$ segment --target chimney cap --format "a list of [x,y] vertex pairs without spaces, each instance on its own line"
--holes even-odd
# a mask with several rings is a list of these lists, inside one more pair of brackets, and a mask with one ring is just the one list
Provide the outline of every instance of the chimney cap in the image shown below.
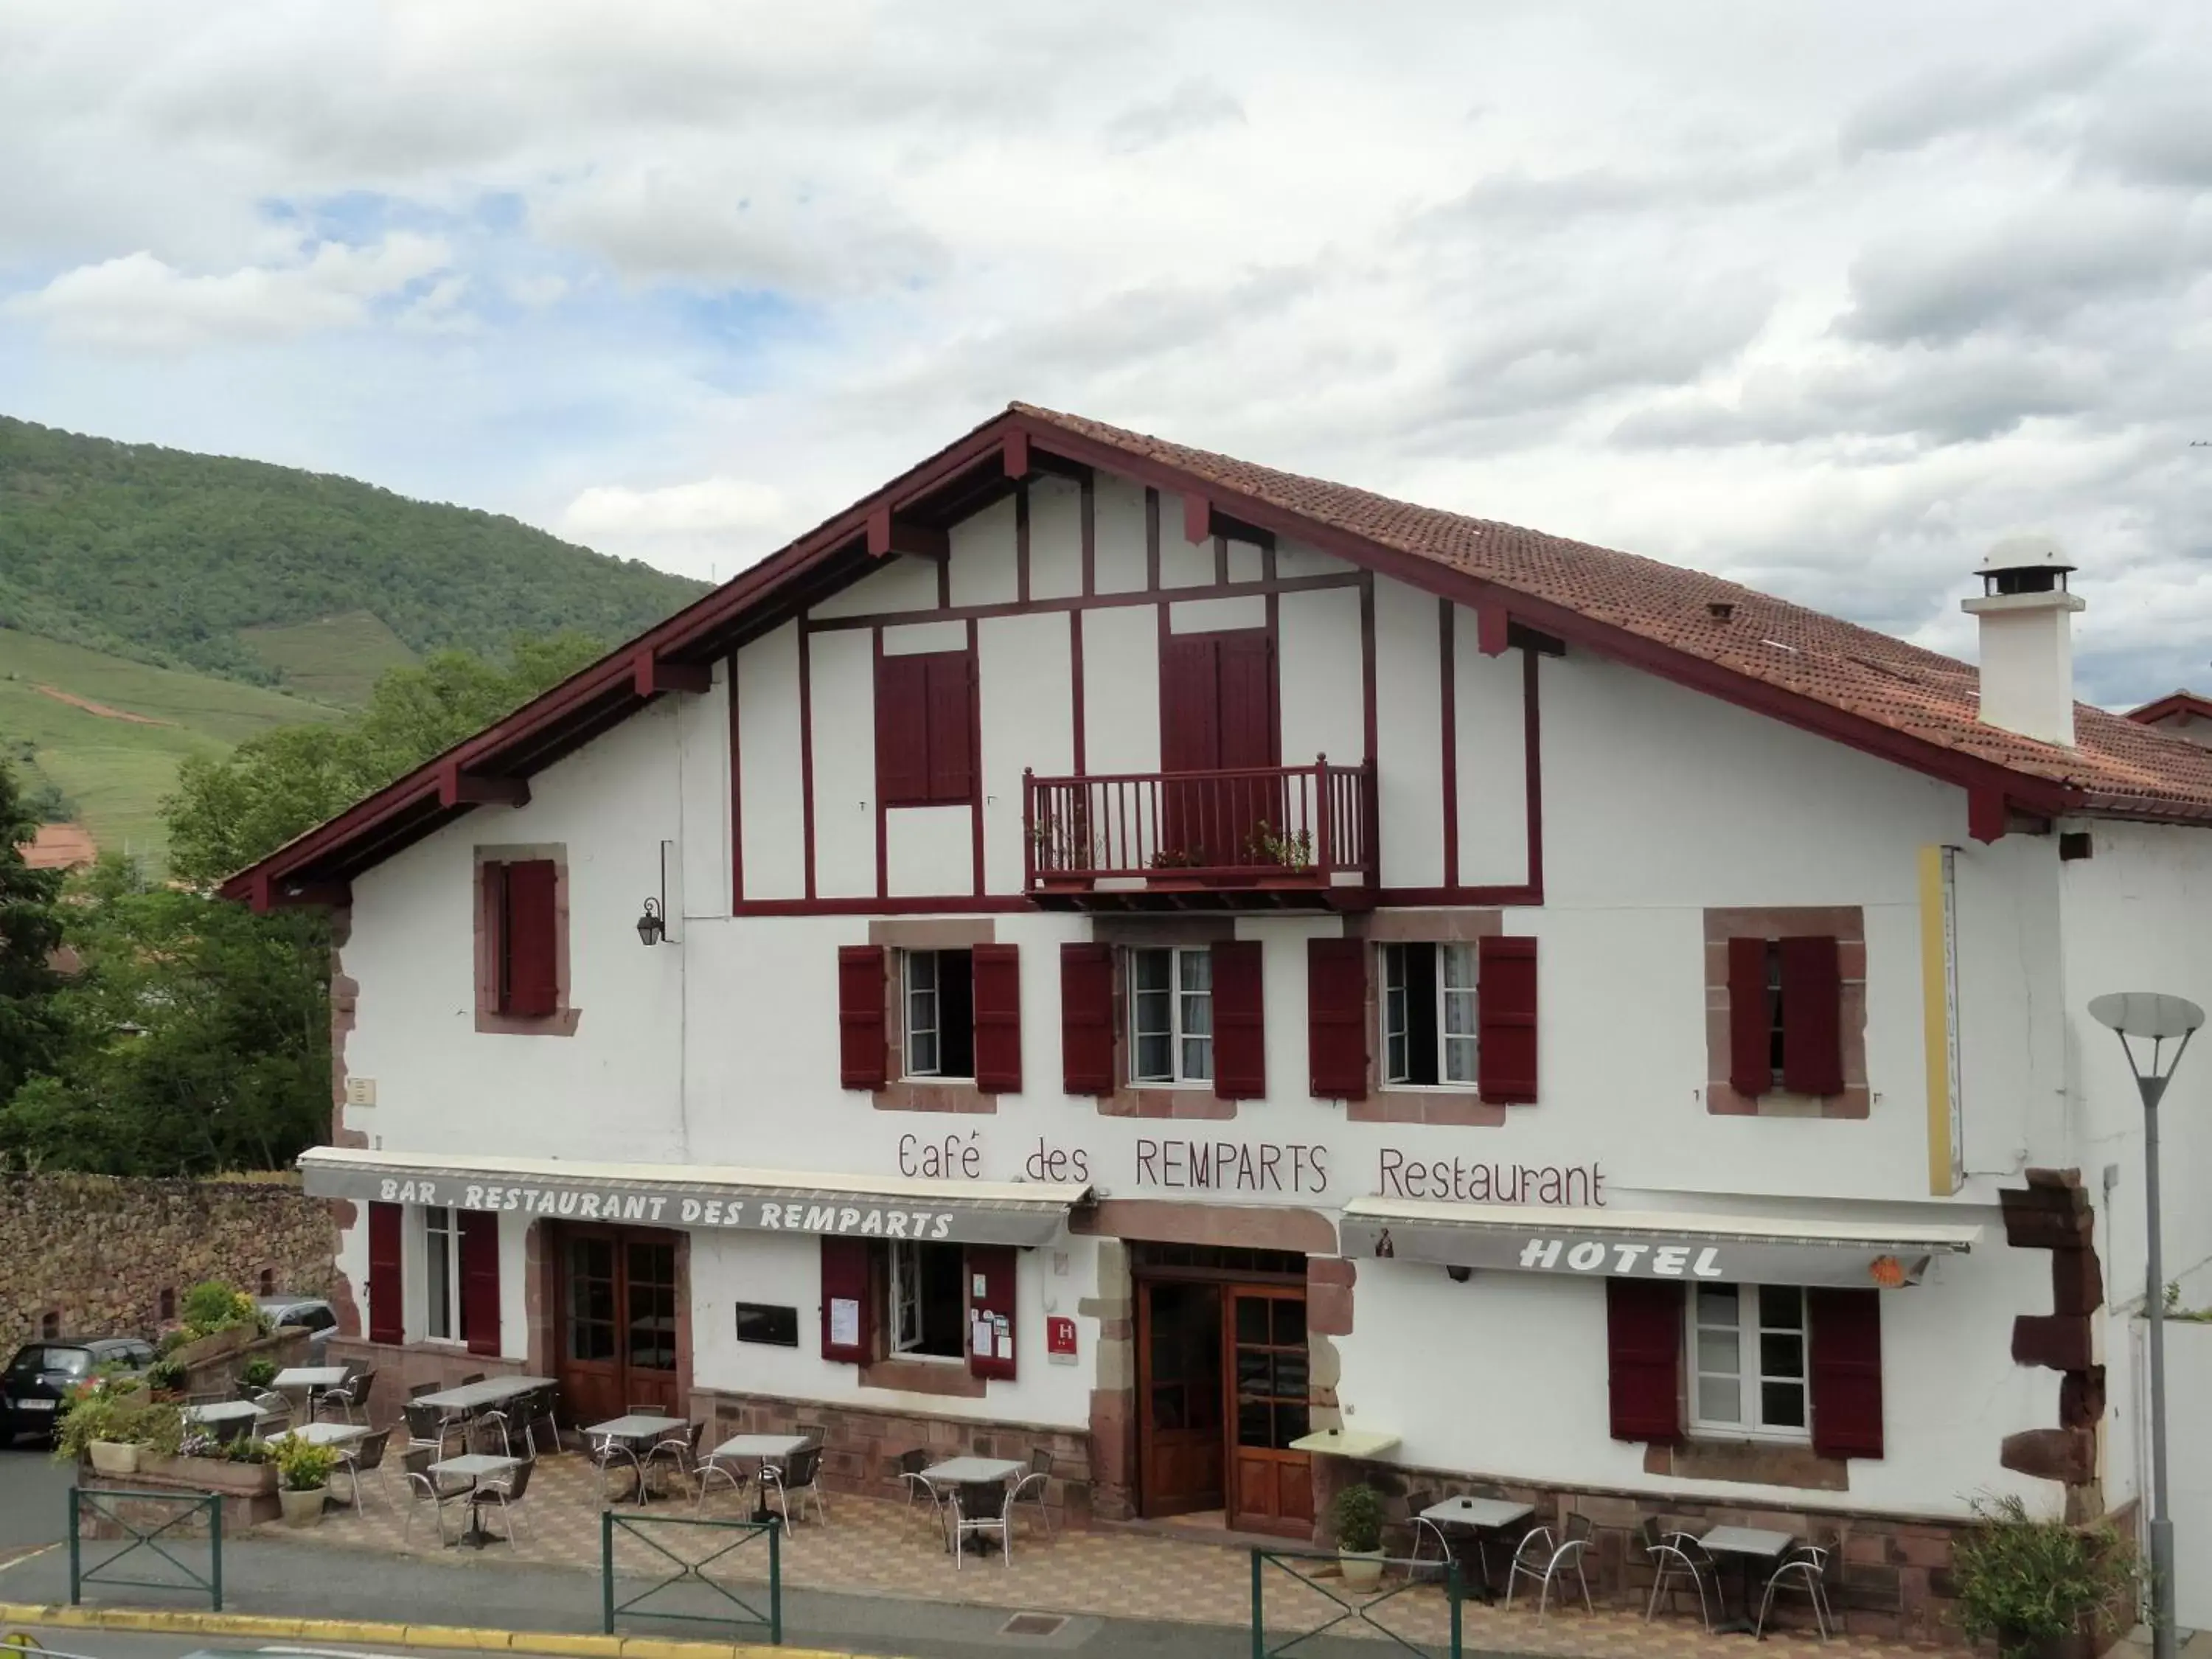
[[2078,568],[2056,538],[2041,533],[2008,537],[1994,543],[1977,568],[1977,574],[1986,576],[2002,572],[2027,571],[2071,572]]

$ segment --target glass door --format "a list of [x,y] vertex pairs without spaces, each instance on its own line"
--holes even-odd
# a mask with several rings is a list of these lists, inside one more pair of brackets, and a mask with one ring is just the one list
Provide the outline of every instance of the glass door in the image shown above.
[[1148,1517],[1224,1510],[1223,1358],[1222,1286],[1185,1281],[1139,1281],[1139,1354],[1140,1512]]
[[596,1229],[564,1228],[556,1255],[561,1281],[556,1304],[560,1321],[555,1352],[564,1407],[579,1425],[623,1415],[634,1405],[677,1415],[680,1337],[675,1243],[665,1236]]
[[1310,1453],[1292,1449],[1291,1443],[1306,1435],[1310,1425],[1310,1367],[1304,1290],[1239,1287],[1231,1290],[1231,1358],[1234,1404],[1230,1455],[1229,1521],[1232,1528],[1300,1536],[1309,1535],[1315,1516]]
[[684,1415],[677,1410],[678,1317],[674,1243],[646,1241],[631,1237],[624,1242],[625,1411],[633,1407],[654,1408],[671,1415]]

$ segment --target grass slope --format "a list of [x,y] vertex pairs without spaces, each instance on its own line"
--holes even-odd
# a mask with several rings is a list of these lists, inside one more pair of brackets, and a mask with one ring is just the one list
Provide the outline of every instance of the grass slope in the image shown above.
[[28,750],[30,783],[51,781],[75,800],[80,817],[102,848],[139,853],[159,867],[166,842],[157,804],[173,788],[178,765],[188,753],[221,754],[246,738],[279,725],[337,719],[337,709],[261,688],[153,666],[11,629],[0,629],[0,745],[14,758]]
[[286,689],[320,700],[356,708],[365,704],[378,677],[388,669],[412,665],[417,657],[375,614],[362,610],[299,623],[241,629],[240,636],[259,661],[278,675]]
[[255,462],[100,440],[0,416],[0,624],[142,660],[260,683],[273,681],[265,639],[246,630],[286,630],[354,613],[371,613],[411,653],[455,646],[496,656],[516,635],[574,629],[611,643],[636,634],[705,591],[705,585],[571,544],[507,517],[413,501],[356,481]]

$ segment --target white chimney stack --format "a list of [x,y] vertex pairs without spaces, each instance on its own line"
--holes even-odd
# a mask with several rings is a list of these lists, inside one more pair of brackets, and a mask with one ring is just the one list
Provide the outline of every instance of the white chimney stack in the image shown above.
[[2068,591],[2067,575],[2075,568],[2057,542],[2045,536],[2008,538],[1994,545],[1978,568],[1985,586],[1984,595],[1962,601],[1962,609],[1979,618],[1979,717],[1983,721],[2039,740],[2071,747],[2075,741],[2070,616],[2085,608],[2085,601]]

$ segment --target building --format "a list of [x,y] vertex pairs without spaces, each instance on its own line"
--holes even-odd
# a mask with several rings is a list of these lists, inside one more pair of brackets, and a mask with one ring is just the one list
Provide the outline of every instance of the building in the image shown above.
[[[2071,699],[2068,568],[2049,547],[2001,548],[1976,599],[1987,673],[1698,573],[1289,475],[1018,404],[611,657],[232,880],[235,898],[335,908],[337,1104],[331,1146],[302,1159],[309,1189],[338,1200],[348,1352],[377,1359],[384,1386],[499,1366],[555,1375],[580,1421],[650,1401],[721,1423],[828,1425],[834,1482],[881,1489],[909,1446],[1049,1447],[1073,1515],[1215,1513],[1237,1530],[1307,1536],[1336,1484],[1364,1474],[1394,1495],[1492,1481],[1618,1525],[1643,1514],[1777,1515],[1842,1546],[1861,1604],[1927,1631],[1951,1530],[1984,1492],[2079,1516],[2127,1509],[2138,1490],[2133,1357],[2102,1289],[2142,1279],[2139,1109],[2120,1054],[2081,1012],[2089,995],[2140,985],[2212,1000],[2212,933],[2193,921],[2212,860],[2212,754]],[[2207,1167],[2193,1082],[2170,1107],[2169,1168]],[[2212,1213],[2176,1206],[2169,1260],[2212,1256]]]

